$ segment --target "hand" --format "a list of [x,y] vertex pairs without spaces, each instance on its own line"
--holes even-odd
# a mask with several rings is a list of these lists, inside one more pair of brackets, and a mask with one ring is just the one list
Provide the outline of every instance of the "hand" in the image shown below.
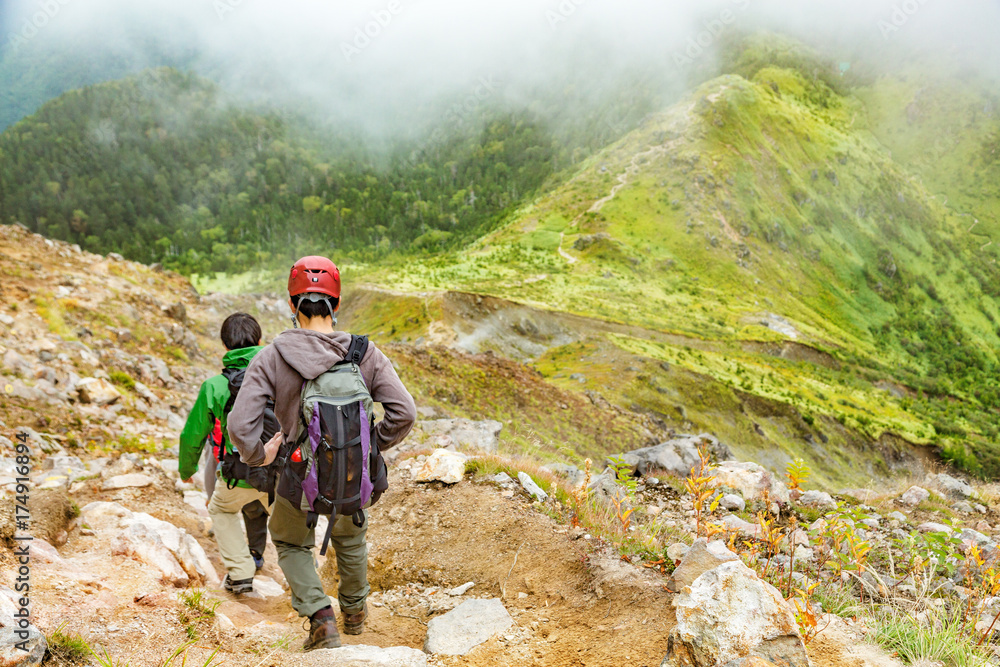
[[265,460],[262,466],[270,465],[275,459],[279,449],[283,441],[283,434],[279,431],[264,445],[265,455]]

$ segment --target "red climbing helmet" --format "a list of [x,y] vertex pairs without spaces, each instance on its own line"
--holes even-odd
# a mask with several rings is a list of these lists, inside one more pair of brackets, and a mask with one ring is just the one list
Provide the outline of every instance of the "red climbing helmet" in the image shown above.
[[340,273],[336,265],[330,260],[324,257],[316,256],[307,256],[298,260],[291,269],[288,281],[288,288],[289,296],[295,296],[307,293],[319,293],[336,299],[340,298],[341,292]]

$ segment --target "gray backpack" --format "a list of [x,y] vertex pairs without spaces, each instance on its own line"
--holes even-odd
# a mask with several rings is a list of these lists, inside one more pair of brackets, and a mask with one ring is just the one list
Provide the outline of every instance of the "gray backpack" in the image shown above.
[[367,336],[353,336],[346,358],[316,378],[302,383],[299,435],[290,446],[291,452],[284,461],[277,492],[307,513],[307,527],[314,528],[320,514],[330,516],[320,553],[325,555],[334,521],[337,515],[352,515],[356,526],[363,527],[365,519],[363,508],[376,502],[388,487],[386,464],[371,438],[374,426],[373,401],[360,370],[360,364],[368,348]]

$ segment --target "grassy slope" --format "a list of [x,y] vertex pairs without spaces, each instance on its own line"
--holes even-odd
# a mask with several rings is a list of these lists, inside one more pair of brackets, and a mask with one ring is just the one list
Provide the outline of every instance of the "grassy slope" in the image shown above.
[[[792,69],[763,67],[749,80],[732,74],[707,83],[680,104],[648,119],[641,128],[592,158],[562,186],[515,214],[509,223],[462,252],[361,273],[363,278],[404,290],[459,289],[686,336],[713,344],[707,352],[620,334],[606,336],[597,344],[648,361],[662,361],[693,375],[674,379],[637,372],[632,378],[613,367],[593,381],[616,400],[670,416],[682,406],[691,425],[726,433],[735,449],[748,455],[766,453],[776,466],[793,455],[806,455],[818,467],[847,465],[865,435],[869,442],[895,435],[916,443],[935,442],[950,451],[969,443],[984,462],[990,459],[988,438],[993,421],[964,389],[949,385],[951,397],[924,397],[922,381],[934,368],[926,356],[908,353],[903,341],[923,346],[919,332],[879,331],[896,323],[901,312],[938,312],[955,325],[961,340],[991,362],[995,359],[997,307],[983,289],[991,289],[993,274],[975,280],[965,270],[981,244],[968,241],[968,221],[945,206],[899,165],[865,127],[864,107],[858,98],[845,97]],[[761,325],[773,312],[794,325],[800,341],[832,355],[832,366],[787,361],[748,347],[746,341],[776,342],[786,336]],[[535,362],[555,382],[588,364],[570,351],[554,349]],[[743,414],[754,397],[793,408],[784,418]],[[852,471],[828,470],[827,482],[857,480]],[[597,211],[591,209],[622,179],[628,184]],[[885,456],[878,453],[868,467],[872,473],[886,471]],[[943,420],[957,427],[954,432],[934,427]],[[698,377],[700,392],[689,386]],[[983,462],[966,460],[971,469]]]

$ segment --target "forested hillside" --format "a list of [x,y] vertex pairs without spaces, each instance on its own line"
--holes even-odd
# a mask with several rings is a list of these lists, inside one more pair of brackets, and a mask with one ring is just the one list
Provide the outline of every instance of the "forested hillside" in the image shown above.
[[0,135],[0,202],[4,222],[20,221],[34,231],[97,251],[114,251],[145,262],[157,261],[183,272],[238,271],[274,255],[290,256],[319,244],[378,253],[400,248],[436,248],[454,236],[473,234],[540,185],[551,172],[555,150],[546,132],[524,115],[494,114],[477,133],[458,134],[416,146],[376,169],[369,160],[337,150],[299,118],[272,112],[257,113],[229,105],[216,86],[193,75],[166,69],[67,93]]

